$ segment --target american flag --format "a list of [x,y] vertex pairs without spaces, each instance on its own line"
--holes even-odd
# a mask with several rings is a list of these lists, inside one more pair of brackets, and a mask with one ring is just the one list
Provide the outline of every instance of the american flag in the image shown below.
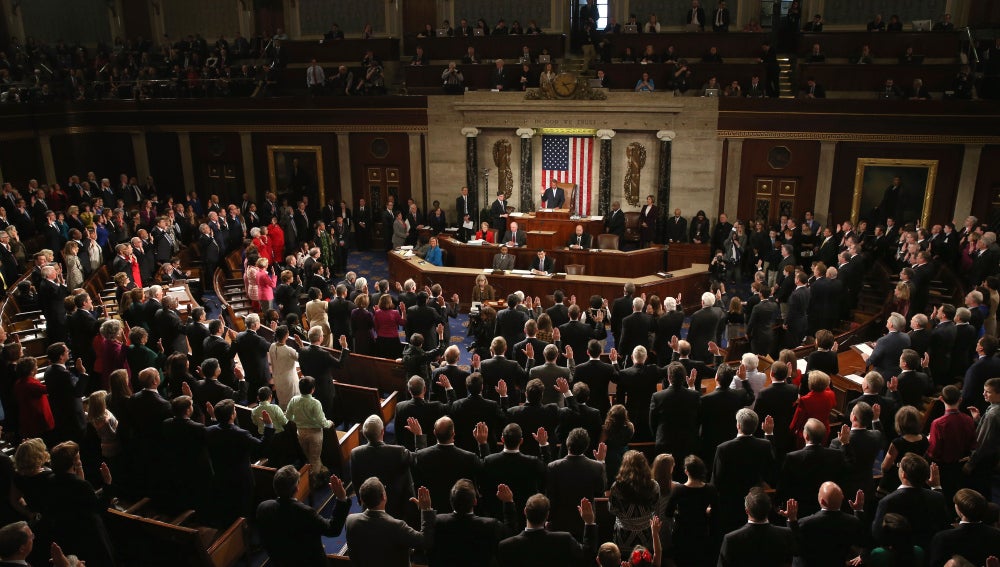
[[[593,156],[593,137],[542,135],[542,193],[555,182],[577,183],[577,210],[571,212],[581,215],[591,215],[591,184]],[[571,206],[571,192],[567,191],[565,196],[567,207]]]

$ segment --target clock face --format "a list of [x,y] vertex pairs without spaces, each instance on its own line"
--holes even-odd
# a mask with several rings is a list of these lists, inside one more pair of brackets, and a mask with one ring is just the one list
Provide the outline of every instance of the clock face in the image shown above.
[[576,91],[577,85],[577,79],[575,75],[568,73],[560,73],[553,81],[553,87],[557,95],[562,96],[571,96]]

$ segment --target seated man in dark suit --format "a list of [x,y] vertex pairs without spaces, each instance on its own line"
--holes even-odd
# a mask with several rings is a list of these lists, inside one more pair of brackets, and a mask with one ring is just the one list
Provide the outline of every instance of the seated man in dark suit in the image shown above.
[[334,475],[330,477],[330,487],[336,499],[331,519],[325,518],[314,509],[296,500],[295,496],[298,486],[300,475],[293,465],[285,465],[274,474],[273,485],[276,498],[259,503],[256,513],[261,541],[272,563],[279,567],[307,566],[321,567],[326,565],[326,554],[321,537],[334,537],[340,534],[351,506],[346,491],[340,479]]
[[575,232],[566,243],[566,247],[572,249],[579,249],[586,250],[592,248],[592,235],[584,232],[584,227],[578,223],[575,228]]
[[753,487],[745,498],[745,509],[749,522],[744,526],[729,533],[724,537],[718,561],[718,567],[725,567],[739,565],[790,565],[796,548],[794,535],[789,528],[773,526],[769,523],[768,518],[771,511],[771,499],[762,487]]
[[421,531],[414,530],[403,521],[392,517],[385,512],[387,500],[385,488],[377,478],[369,478],[364,481],[358,490],[359,499],[364,507],[364,512],[349,515],[346,522],[346,540],[352,565],[363,567],[410,567],[410,548],[427,549],[433,540],[436,515],[431,503],[431,498],[429,490],[422,486],[417,490],[417,505],[421,514]]
[[[879,501],[872,525],[873,538],[877,541],[881,541],[883,526],[883,519],[888,512],[902,515],[909,520],[912,529],[913,541],[924,542],[930,541],[936,533],[948,528],[950,515],[940,488],[940,483],[924,458],[914,453],[906,453],[899,463],[900,488],[884,497]],[[930,483],[931,488],[922,488]]]
[[535,494],[529,498],[524,510],[527,526],[523,532],[500,542],[498,557],[501,565],[519,565],[527,567],[575,567],[592,562],[597,550],[597,526],[591,500],[584,498],[579,501],[578,512],[584,524],[582,546],[570,533],[559,531],[549,531],[546,526],[550,509],[549,498],[540,494]]
[[493,270],[510,270],[514,269],[516,259],[514,255],[508,253],[508,247],[505,245],[500,247],[500,252],[494,255],[492,266]]
[[984,522],[989,514],[987,500],[979,493],[971,489],[963,488],[958,491],[954,498],[954,504],[961,523],[955,528],[938,532],[931,541],[930,565],[943,565],[955,555],[960,555],[972,564],[977,565],[988,564],[987,557],[1000,555],[1000,531],[994,526]]
[[859,493],[856,500],[848,502],[854,514],[849,514],[843,511],[844,494],[836,483],[827,482],[820,486],[818,497],[820,511],[804,518],[798,519],[798,503],[794,500],[788,501],[786,510],[780,513],[787,519],[790,528],[795,535],[798,548],[798,555],[804,565],[845,565],[860,553],[866,540],[865,527],[862,521],[864,504],[863,493]]
[[[436,517],[434,543],[428,554],[428,567],[477,567],[485,565],[491,565],[497,553],[499,542],[516,532],[514,494],[506,484],[498,484],[496,491],[496,498],[502,505],[502,522],[492,518],[474,515],[474,509],[478,504],[476,487],[469,479],[459,479],[451,489],[450,500],[454,512]],[[486,494],[493,494],[491,487]]]
[[504,234],[502,241],[502,243],[510,247],[521,247],[526,246],[526,235],[525,231],[519,229],[517,222],[511,222],[508,229]]
[[543,192],[542,201],[543,208],[556,209],[564,208],[565,202],[565,192],[562,188],[556,187],[549,187]]
[[536,258],[532,260],[529,268],[531,272],[537,275],[549,275],[554,269],[554,259],[546,257],[546,253],[544,249],[538,249],[537,252]]

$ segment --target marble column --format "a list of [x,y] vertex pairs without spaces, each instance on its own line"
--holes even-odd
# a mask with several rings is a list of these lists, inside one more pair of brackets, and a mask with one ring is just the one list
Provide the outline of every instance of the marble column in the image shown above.
[[408,132],[409,152],[409,157],[411,196],[415,201],[424,203],[425,210],[430,211],[429,206],[431,202],[426,194],[424,182],[425,176],[421,148],[421,134],[417,132]]
[[53,183],[57,180],[51,144],[50,136],[46,135],[40,135],[38,138],[38,142],[43,164],[43,169],[45,176],[49,183]]
[[[252,134],[249,132],[239,132],[241,153],[243,164],[243,170],[244,186],[251,198],[259,201],[263,200],[264,195],[267,191],[267,188],[258,188],[255,167],[252,142]],[[270,219],[263,220],[267,223],[270,223]]]
[[479,182],[478,154],[477,137],[481,132],[479,129],[472,127],[462,128],[461,132],[466,138],[466,185],[469,190],[470,201],[475,204],[475,217],[478,225],[480,212],[484,205],[480,201],[478,188]]
[[[718,214],[726,212],[731,216],[736,216],[734,212],[738,210],[741,181],[741,171],[743,138],[727,138],[726,142],[728,147],[727,160],[724,166],[726,173],[726,181],[724,189],[724,197],[719,204],[720,209],[714,212],[712,216],[717,218]],[[722,154],[722,146],[720,141],[719,153]]]
[[[337,132],[337,146],[339,170],[340,177],[339,181],[340,185],[341,198],[349,203],[350,206],[356,206],[356,199],[365,198],[369,197],[362,187],[360,195],[354,195],[353,189],[352,176],[350,153],[350,134],[346,132]],[[370,199],[367,201],[370,207]]]
[[666,130],[657,131],[656,137],[660,140],[659,163],[656,200],[659,211],[658,225],[661,233],[659,241],[663,243],[665,239],[663,233],[666,227],[666,219],[671,215],[670,200],[672,153],[672,142],[676,135],[676,131]]
[[190,136],[189,132],[180,132],[178,135],[178,142],[180,150],[180,156],[182,172],[182,177],[184,184],[184,191],[187,192],[199,190],[196,186]]
[[131,138],[136,169],[135,168],[136,175],[140,183],[144,183],[147,176],[151,175],[150,170],[148,151],[147,147],[145,134],[141,132],[132,132]]
[[968,216],[971,212],[983,146],[982,144],[966,144],[965,146],[953,218],[962,219]]
[[520,137],[521,141],[520,156],[520,212],[528,212],[536,210],[533,198],[534,193],[532,183],[533,176],[532,157],[532,139],[535,133],[533,129],[529,128],[521,128],[516,131],[516,135]]
[[602,216],[610,212],[612,175],[612,140],[616,133],[613,129],[601,129],[596,132],[596,135],[600,141],[600,153],[598,185],[598,214]]

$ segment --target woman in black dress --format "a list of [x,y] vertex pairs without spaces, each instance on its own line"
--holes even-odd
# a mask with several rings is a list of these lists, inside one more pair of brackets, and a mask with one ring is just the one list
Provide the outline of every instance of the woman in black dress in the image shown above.
[[718,509],[719,495],[715,487],[706,483],[707,471],[704,463],[698,456],[690,455],[683,461],[687,482],[674,488],[665,511],[666,519],[673,522],[672,533],[672,549],[668,552],[676,565],[698,567],[702,566],[709,567],[715,565],[719,543],[718,526],[712,511]]

